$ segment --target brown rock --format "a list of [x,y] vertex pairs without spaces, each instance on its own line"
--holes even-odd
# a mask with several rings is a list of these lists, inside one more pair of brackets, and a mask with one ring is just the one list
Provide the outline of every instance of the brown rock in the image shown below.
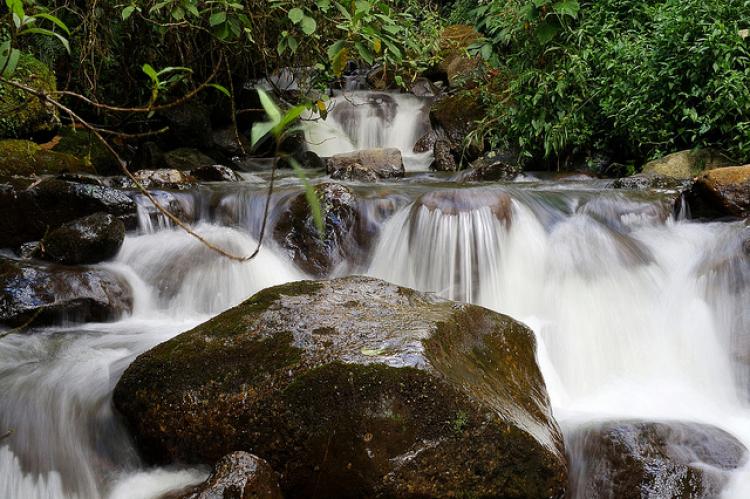
[[278,478],[267,462],[247,452],[238,451],[230,454],[221,459],[215,466],[212,473],[208,479],[194,490],[184,495],[179,499],[283,499],[278,483]]
[[378,178],[382,179],[403,177],[405,173],[401,152],[395,148],[389,148],[385,149],[379,149],[363,150],[335,155],[328,159],[327,168],[328,173],[334,178],[342,179],[347,177],[346,171],[353,171],[352,166],[356,164],[359,170],[368,169]]

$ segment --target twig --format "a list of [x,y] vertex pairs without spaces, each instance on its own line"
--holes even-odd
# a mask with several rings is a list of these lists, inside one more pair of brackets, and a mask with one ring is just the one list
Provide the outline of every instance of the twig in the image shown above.
[[4,434],[0,435],[0,441],[1,441],[6,438],[13,434],[14,431],[13,430],[9,430]]

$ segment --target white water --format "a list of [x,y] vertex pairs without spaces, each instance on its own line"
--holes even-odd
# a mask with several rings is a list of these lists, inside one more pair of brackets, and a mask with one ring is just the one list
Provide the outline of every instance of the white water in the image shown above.
[[[359,150],[382,148],[396,148],[401,151],[406,171],[426,171],[432,162],[432,152],[416,153],[412,150],[417,141],[430,130],[429,119],[429,109],[430,99],[417,97],[413,95],[388,92],[348,91],[335,95],[329,102],[329,110],[327,118],[308,121],[305,127],[305,136],[309,149],[322,157]],[[315,116],[309,115],[307,119],[312,120]]]
[[[750,371],[747,360],[750,342],[750,266],[741,246],[749,231],[740,223],[701,224],[669,218],[658,203],[636,201],[609,193],[510,191],[510,197],[496,188],[429,193],[386,220],[365,272],[404,285],[478,303],[525,321],[538,335],[538,356],[556,415],[564,431],[572,431],[581,423],[610,418],[675,419],[707,423],[723,428],[750,447]],[[111,324],[70,325],[3,338],[0,343],[0,434],[11,428],[15,432],[0,444],[0,498],[149,498],[203,479],[207,470],[145,468],[111,410],[111,392],[119,376],[136,355],[234,305],[264,287],[305,277],[267,241],[257,259],[241,264],[224,259],[143,212],[139,235],[129,235],[117,259],[103,265],[122,274],[133,287],[136,301],[132,316]],[[256,241],[245,232],[258,225],[243,219],[243,230],[202,223],[195,228],[215,243],[241,255],[253,251]],[[724,496],[736,499],[750,497],[750,467],[734,473]]]

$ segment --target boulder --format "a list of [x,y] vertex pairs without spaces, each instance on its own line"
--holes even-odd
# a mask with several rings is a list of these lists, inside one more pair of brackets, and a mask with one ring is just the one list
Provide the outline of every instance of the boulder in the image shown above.
[[208,479],[194,490],[180,497],[180,499],[282,499],[277,476],[266,461],[246,452],[238,451],[225,456],[217,463]]
[[434,145],[433,154],[433,162],[431,165],[431,169],[438,171],[458,171],[458,165],[451,151],[451,143],[446,140],[437,140]]
[[[140,170],[132,174],[136,179],[145,189],[171,189],[180,190],[189,189],[195,186],[197,179],[188,172],[175,169],[159,169],[155,170]],[[110,184],[121,189],[137,189],[135,184],[130,178],[122,176],[110,179]]]
[[328,281],[305,281],[269,288],[209,321],[142,354],[128,367],[114,390],[114,404],[125,419],[143,456],[151,462],[213,462],[231,450],[252,450],[280,473],[284,497],[477,497],[540,498],[563,497],[566,489],[566,462],[559,428],[553,419],[544,382],[535,359],[535,337],[530,329],[506,316],[472,305],[452,302],[367,277],[350,277]]
[[225,158],[230,158],[247,154],[252,148],[250,143],[242,133],[239,133],[239,142],[238,142],[234,127],[228,127],[213,131],[212,138],[214,144],[213,149]]
[[89,164],[71,155],[44,149],[32,141],[9,139],[0,141],[0,177],[19,176],[36,176],[46,174],[58,174],[72,172],[95,173],[94,168]]
[[481,67],[481,59],[477,56],[471,57],[467,54],[467,50],[470,45],[481,40],[482,36],[473,26],[465,25],[450,25],[443,29],[439,40],[441,60],[438,66],[438,71],[443,74],[451,87],[456,87],[462,84],[461,80]]
[[441,88],[439,87],[427,78],[423,77],[419,77],[411,83],[409,88],[411,93],[418,97],[424,97],[426,98],[439,96],[441,92]]
[[71,155],[78,158],[95,172],[102,175],[112,175],[121,173],[121,168],[119,162],[103,144],[98,140],[96,136],[86,129],[77,129],[66,126],[61,129],[59,133],[58,138],[54,139],[52,151]]
[[485,117],[484,109],[481,103],[479,94],[473,91],[466,91],[457,94],[448,96],[435,102],[430,111],[430,119],[434,129],[445,134],[445,139],[449,142],[451,152],[458,162],[470,162],[479,157],[483,150],[483,145],[477,141],[468,139],[469,135],[476,129],[476,123]]
[[133,302],[132,291],[126,281],[110,271],[99,269],[75,268],[13,260],[0,257],[0,323],[13,327],[29,324],[39,325],[62,321],[77,322],[114,320],[131,311]]
[[205,149],[213,146],[211,115],[210,110],[205,104],[193,99],[184,104],[161,111],[160,115],[165,121],[169,128],[167,139],[171,144],[181,147],[188,144],[194,147]]
[[653,189],[675,191],[680,191],[690,188],[693,180],[685,178],[678,178],[661,175],[640,173],[626,177],[615,179],[610,185],[613,189],[631,190],[640,191]]
[[[57,110],[52,105],[32,96],[20,89],[0,83],[0,138],[14,138],[25,139],[54,132],[59,125],[59,118]],[[28,54],[22,54],[19,58],[16,68],[12,76],[13,80],[33,88],[39,91],[50,93],[56,91],[56,79],[53,71],[46,65]]]
[[715,150],[707,149],[694,149],[676,152],[659,159],[651,161],[645,164],[642,169],[643,173],[649,175],[656,175],[676,178],[681,179],[690,179],[697,175],[704,170],[723,166],[727,166],[731,164],[725,156]]
[[230,168],[220,165],[211,165],[207,166],[202,166],[196,169],[190,171],[190,175],[199,180],[217,182],[215,181],[232,182],[237,182],[241,180],[239,176]]
[[205,166],[210,166],[216,164],[216,161],[210,157],[195,149],[185,147],[172,150],[164,154],[164,165],[169,169],[184,171],[188,171]]
[[356,198],[350,189],[339,184],[328,183],[316,186],[315,190],[319,200],[324,224],[323,234],[318,233],[305,193],[301,193],[291,199],[280,216],[273,230],[274,239],[289,255],[292,260],[303,270],[309,274],[317,276],[326,276],[340,263],[356,252],[360,245],[360,238],[358,232],[360,220]]
[[746,449],[737,439],[720,429],[705,424],[677,422],[611,421],[586,425],[576,430],[567,442],[569,454],[574,467],[570,469],[572,494],[574,498],[607,497],[622,499],[632,499],[664,497],[690,499],[719,497],[729,472],[744,463]]
[[126,193],[109,187],[52,179],[46,179],[39,182],[24,185],[17,182],[0,183],[0,247],[16,247],[25,242],[40,240],[47,232],[76,219],[99,212],[107,213],[119,218],[124,222],[127,228],[135,227],[137,220],[137,205]]
[[86,217],[69,222],[53,230],[44,237],[41,245],[43,258],[62,264],[85,264],[96,263],[114,257],[120,249],[125,237],[125,227],[122,221],[107,213],[96,213]]
[[735,217],[739,218],[750,217],[750,165],[720,168],[709,170],[697,177],[691,189],[685,194],[692,216],[700,218],[725,217]]
[[471,163],[470,168],[462,172],[457,176],[456,180],[462,182],[493,181],[509,181],[514,179],[521,174],[523,169],[518,163],[517,156],[509,153],[493,152],[488,153]]
[[382,179],[403,177],[405,173],[401,152],[395,148],[389,148],[385,149],[378,149],[364,150],[334,155],[328,159],[327,170],[331,177],[337,179],[347,179],[354,170],[353,165],[358,165],[359,170],[365,169],[370,171],[378,178]]
[[165,155],[161,148],[154,142],[148,141],[138,145],[136,151],[132,160],[128,166],[131,172],[134,172],[140,170],[152,170],[160,168],[166,164]]

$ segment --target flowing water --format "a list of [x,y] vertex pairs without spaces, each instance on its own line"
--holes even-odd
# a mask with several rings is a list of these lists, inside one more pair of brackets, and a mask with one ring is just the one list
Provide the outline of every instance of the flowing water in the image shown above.
[[[335,272],[366,274],[454,299],[474,302],[525,321],[538,335],[538,357],[556,416],[568,439],[581,424],[612,419],[680,420],[707,423],[726,430],[750,448],[750,228],[742,222],[701,223],[673,216],[667,196],[614,192],[600,182],[526,182],[463,188],[427,174],[371,186],[351,185],[361,201],[358,207],[372,243]],[[135,292],[133,314],[108,324],[67,324],[10,335],[0,340],[0,435],[11,429],[14,433],[0,442],[0,498],[151,498],[205,478],[207,469],[147,468],[139,459],[111,404],[112,390],[123,370],[139,353],[198,324],[270,285],[306,278],[268,235],[257,259],[241,264],[222,258],[168,224],[143,203],[138,233],[129,234],[117,258],[101,265],[123,275]],[[259,234],[265,182],[256,178],[239,184],[205,186],[193,194],[163,194],[163,201],[178,204],[185,215],[195,220],[197,230],[215,243],[240,254],[253,251]],[[300,187],[291,177],[281,180],[271,209],[270,228]],[[733,472],[723,494],[730,498],[750,498],[750,467]],[[344,118],[331,124],[346,132]]]

